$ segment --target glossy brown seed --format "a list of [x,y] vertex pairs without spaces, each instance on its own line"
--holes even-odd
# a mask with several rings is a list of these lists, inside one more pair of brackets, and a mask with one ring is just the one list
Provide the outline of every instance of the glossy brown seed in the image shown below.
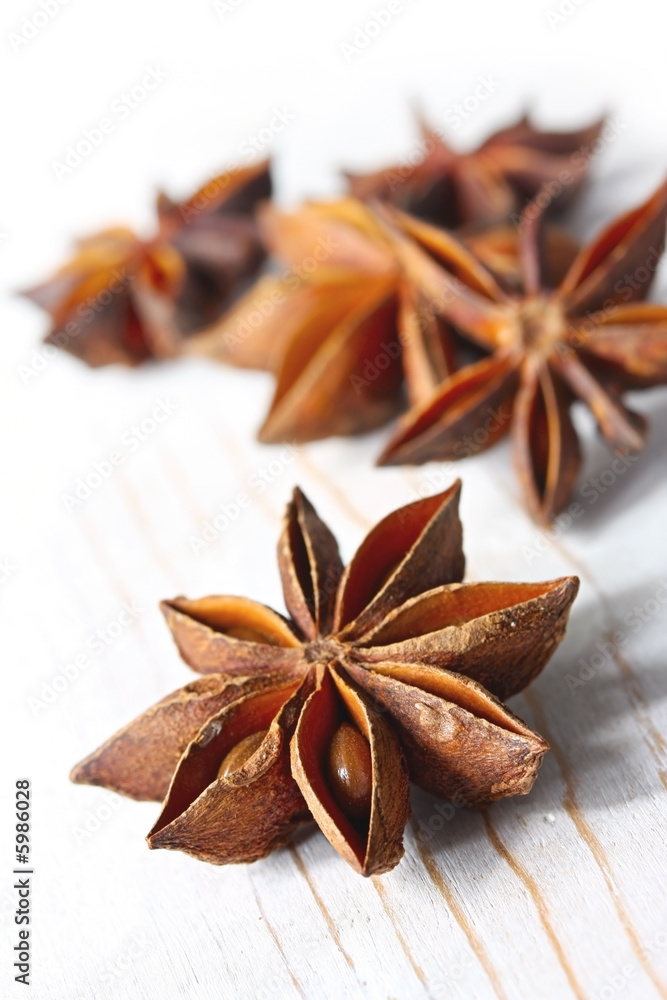
[[224,758],[217,772],[217,778],[225,778],[240,768],[255,752],[261,744],[268,730],[260,730],[244,738],[231,749]]
[[327,762],[329,779],[332,792],[336,801],[349,819],[367,822],[370,815],[372,783],[372,766],[370,748],[368,742],[360,732],[350,724],[344,721],[335,732],[329,748]]

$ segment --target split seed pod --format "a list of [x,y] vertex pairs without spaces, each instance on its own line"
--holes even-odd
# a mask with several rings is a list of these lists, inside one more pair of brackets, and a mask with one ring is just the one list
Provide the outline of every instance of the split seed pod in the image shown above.
[[568,502],[580,467],[581,450],[570,412],[576,398],[591,409],[601,434],[614,449],[625,453],[643,448],[647,421],[624,404],[623,392],[667,383],[667,306],[644,303],[664,248],[667,213],[667,182],[646,201],[614,221],[578,253],[556,288],[549,288],[545,276],[540,213],[526,212],[520,226],[521,287],[508,294],[475,255],[450,233],[382,207],[403,265],[432,308],[488,356],[444,379],[429,397],[420,401],[403,418],[379,460],[380,464],[414,464],[460,457],[471,452],[465,444],[494,411],[499,417],[474,451],[492,445],[511,428],[514,459],[531,515],[540,522],[549,522]]
[[180,353],[184,337],[216,320],[257,269],[264,257],[253,212],[259,200],[270,197],[272,185],[267,161],[247,168],[219,175],[185,201],[175,202],[163,194],[158,197],[158,233],[146,241],[127,228],[107,229],[77,243],[77,253],[46,282],[23,293],[48,313],[53,323],[45,341],[72,354],[94,367],[115,363],[135,365],[152,358],[170,358]]
[[446,492],[405,506],[379,521],[344,569],[333,535],[298,488],[287,510],[277,554],[289,619],[258,603],[240,597],[175,598],[162,606],[182,658],[202,677],[166,698],[121,731],[73,770],[72,780],[104,786],[139,799],[164,799],[161,814],[147,837],[150,847],[176,849],[216,864],[257,860],[286,842],[299,824],[312,817],[341,856],[365,876],[393,869],[403,854],[403,831],[409,816],[409,779],[436,794],[472,807],[530,791],[547,744],[499,700],[521,690],[541,671],[562,638],[579,581],[573,576],[545,583],[461,583],[464,567],[458,481]]

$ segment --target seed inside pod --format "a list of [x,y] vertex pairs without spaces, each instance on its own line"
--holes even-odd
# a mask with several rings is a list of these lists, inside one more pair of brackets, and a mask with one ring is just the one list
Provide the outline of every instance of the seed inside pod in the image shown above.
[[227,777],[241,767],[252,755],[259,747],[265,736],[268,730],[262,730],[245,737],[230,750],[224,758],[218,769],[217,778],[222,778]]
[[371,808],[372,774],[372,765],[370,749],[368,742],[358,729],[344,721],[334,733],[327,755],[327,765],[330,788],[337,803],[348,818],[354,821],[368,822]]

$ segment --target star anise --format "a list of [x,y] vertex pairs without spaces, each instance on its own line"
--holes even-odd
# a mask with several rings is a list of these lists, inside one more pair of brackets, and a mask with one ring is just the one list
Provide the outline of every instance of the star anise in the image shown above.
[[256,203],[271,194],[271,180],[266,162],[252,167],[219,175],[183,203],[173,202],[164,195],[158,197],[159,233],[146,241],[127,228],[108,229],[78,242],[76,255],[47,282],[23,293],[47,311],[53,323],[45,341],[68,351],[94,367],[112,363],[137,364],[149,358],[165,358],[178,354],[184,337],[212,322],[241,290],[243,280],[253,275],[264,256],[253,213]]
[[370,209],[354,199],[306,204],[293,214],[283,214],[268,205],[259,217],[265,244],[288,268],[282,275],[267,275],[214,327],[189,341],[187,351],[201,353],[244,367],[265,368],[276,372],[277,384],[272,405],[258,436],[263,442],[302,441],[371,430],[389,421],[402,404],[404,378],[411,402],[425,397],[454,367],[450,339],[441,320],[425,311],[417,288],[404,277],[392,245]]
[[546,132],[535,128],[525,116],[515,124],[496,132],[477,148],[467,153],[455,152],[440,135],[421,122],[423,158],[415,165],[396,166],[368,175],[347,174],[351,194],[363,200],[381,200],[420,217],[450,228],[455,228],[470,222],[490,223],[506,220],[544,186],[553,208],[562,209],[577,192],[587,173],[594,144],[600,135],[604,121],[599,121],[586,128],[571,132]]
[[312,816],[340,855],[364,876],[389,870],[401,860],[403,829],[409,817],[409,780],[462,805],[477,806],[530,790],[547,744],[498,700],[521,690],[541,671],[562,638],[579,581],[573,576],[545,583],[460,583],[465,565],[458,508],[460,482],[443,493],[408,505],[380,520],[344,570],[335,539],[298,488],[288,508],[277,552],[289,619],[256,602],[238,597],[177,598],[162,605],[182,658],[203,677],[162,700],[74,768],[72,780],[102,785],[138,799],[164,799],[160,816],[147,837],[150,847],[176,849],[216,864],[256,861],[287,841],[298,825]]
[[520,227],[523,294],[507,295],[475,257],[450,234],[385,208],[403,232],[394,236],[404,267],[438,313],[490,355],[445,379],[431,397],[408,412],[380,458],[380,464],[412,463],[464,457],[495,443],[512,426],[514,457],[532,515],[546,523],[567,504],[580,466],[580,447],[569,409],[577,398],[590,408],[604,437],[615,450],[638,450],[645,444],[646,421],[623,405],[622,392],[667,383],[667,307],[638,301],[647,295],[664,247],[667,200],[667,182],[643,204],[614,221],[580,252],[556,289],[545,287],[540,252],[540,214],[526,209]]

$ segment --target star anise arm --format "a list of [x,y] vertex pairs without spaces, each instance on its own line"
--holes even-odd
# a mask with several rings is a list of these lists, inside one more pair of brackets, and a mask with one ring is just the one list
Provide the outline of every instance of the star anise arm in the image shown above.
[[[259,433],[259,439],[266,443],[315,440],[333,435],[348,435],[370,430],[382,425],[394,416],[399,405],[398,395],[401,382],[400,350],[395,334],[397,306],[394,277],[364,279],[361,286],[357,277],[348,288],[340,288],[338,305],[318,314],[313,321],[304,325],[285,350],[270,411]],[[336,322],[335,309],[343,310],[347,301],[347,309]]]
[[406,275],[440,314],[464,330],[484,347],[491,348],[498,344],[497,326],[505,322],[504,305],[510,300],[493,275],[456,236],[449,232],[385,206],[378,206],[376,212],[382,220]]
[[524,115],[515,124],[500,130],[492,135],[480,148],[484,150],[496,147],[500,147],[504,149],[516,147],[545,152],[568,157],[571,153],[587,153],[589,147],[598,137],[605,123],[604,117],[581,129],[572,131],[547,131],[538,129],[533,126],[528,116]]
[[[408,777],[404,758],[395,734],[385,720],[350,683],[339,668],[323,672],[320,683],[304,706],[291,746],[292,771],[314,818],[331,844],[354,869],[365,876],[382,873],[394,867],[403,855],[403,831],[410,814]],[[328,751],[341,722],[348,720],[367,743],[370,751],[371,777],[369,817],[350,818],[333,795],[326,764]]]
[[518,255],[522,279],[523,291],[526,296],[533,296],[538,295],[542,287],[541,248],[541,242],[543,234],[543,213],[529,213],[526,209],[521,217],[518,236]]
[[456,369],[453,346],[449,332],[428,302],[408,281],[402,281],[399,290],[398,330],[402,354],[402,365],[410,405],[416,405],[429,398],[440,383]]
[[[573,317],[604,306],[608,300],[617,303],[646,298],[656,266],[665,246],[665,227],[667,219],[667,181],[644,203],[615,220],[595,239],[580,251],[559,289],[567,315]],[[641,280],[642,272],[646,272],[646,279]]]
[[522,690],[543,668],[564,636],[570,608],[578,590],[579,582],[575,576],[542,583],[481,583],[451,584],[414,597],[393,611],[378,625],[356,640],[353,647],[355,659],[370,665],[386,662],[422,662],[469,676],[502,700]]
[[160,815],[147,837],[149,847],[180,850],[202,860],[217,864],[248,862],[262,858],[288,840],[296,827],[309,818],[306,805],[290,771],[289,742],[305,699],[311,690],[307,677],[302,681],[247,695],[209,718],[180,759]]
[[560,379],[545,365],[536,365],[527,360],[522,367],[522,383],[514,405],[512,425],[513,458],[519,479],[522,484],[530,512],[537,521],[549,523],[568,501],[580,467],[581,454],[577,435],[570,416],[570,398]]
[[183,353],[210,357],[238,367],[272,371],[276,369],[285,346],[311,316],[321,296],[318,286],[304,285],[299,288],[290,288],[283,276],[265,275],[257,280],[250,290],[243,296],[215,323],[199,333],[191,336],[184,342]]
[[331,630],[335,597],[343,569],[336,539],[301,490],[297,487],[287,508],[278,547],[278,560],[286,605],[292,617],[308,640],[328,634]]
[[472,155],[461,159],[453,168],[452,172],[456,193],[456,201],[461,222],[466,223],[476,222],[485,223],[498,222],[508,218],[516,204],[516,195],[506,178],[490,157],[486,157]]
[[347,642],[353,641],[410,597],[428,588],[462,579],[465,563],[462,546],[462,528],[458,512],[461,483],[458,479],[451,487],[443,492],[406,505],[393,512],[379,522],[366,537],[343,574],[336,600],[334,631]]
[[421,664],[395,664],[389,662],[374,665],[373,669],[350,665],[349,672],[359,685],[381,705],[397,728],[400,741],[406,755],[411,779],[425,789],[466,806],[482,806],[505,796],[526,793],[531,789],[548,744],[505,708],[480,685],[466,677]]
[[75,255],[48,281],[24,294],[48,311],[54,324],[46,339],[94,367],[112,363],[137,364],[154,353],[172,355],[178,338],[174,316],[174,302],[183,282],[186,267],[180,253],[164,240],[142,241],[130,230],[118,226],[78,241]]
[[316,263],[325,262],[328,268],[336,267],[371,275],[387,275],[395,270],[391,245],[378,221],[365,205],[355,199],[345,198],[333,202],[307,203],[294,213],[283,213],[271,205],[264,206],[259,215],[264,241],[276,257],[290,265],[299,274],[306,268],[306,273],[318,273],[312,270],[311,259]]
[[156,358],[166,359],[175,357],[180,351],[183,338],[177,323],[173,300],[170,296],[151,287],[149,283],[138,275],[132,287],[132,302],[149,355]]
[[667,379],[667,306],[650,303],[635,303],[617,306],[611,313],[593,317],[592,321],[572,330],[572,343],[582,352],[609,365],[613,375],[626,388],[651,386],[664,383]]
[[194,600],[178,597],[160,604],[181,656],[190,667],[200,673],[217,673],[230,676],[268,670],[281,670],[288,673],[299,664],[302,651],[301,639],[287,620],[271,609],[247,598],[226,596],[212,596]]
[[377,460],[377,465],[408,464],[420,464],[427,461],[460,458],[475,454],[491,446],[507,433],[509,427],[510,405],[517,388],[518,376],[518,361],[509,353],[499,353],[466,366],[444,381],[435,391],[429,400],[411,409],[399,422],[398,427]]
[[266,675],[252,678],[241,676],[230,681],[219,675],[198,679],[163,699],[113,736],[74,768],[69,778],[75,782],[102,786],[137,799],[162,800],[166,794],[174,772],[182,754],[207,720],[217,714],[227,705],[256,691],[260,692],[277,679]]
[[647,423],[644,417],[627,408],[615,392],[605,387],[583,363],[573,350],[562,350],[552,357],[552,365],[559,373],[575,394],[588,405],[596,420],[601,433],[613,447],[640,451],[644,446],[647,430]]
[[180,232],[194,220],[216,214],[233,215],[250,215],[262,199],[270,198],[272,190],[269,160],[264,160],[248,167],[224,172],[212,178],[186,199],[175,201],[163,193],[158,194],[157,209],[161,232],[168,236]]

